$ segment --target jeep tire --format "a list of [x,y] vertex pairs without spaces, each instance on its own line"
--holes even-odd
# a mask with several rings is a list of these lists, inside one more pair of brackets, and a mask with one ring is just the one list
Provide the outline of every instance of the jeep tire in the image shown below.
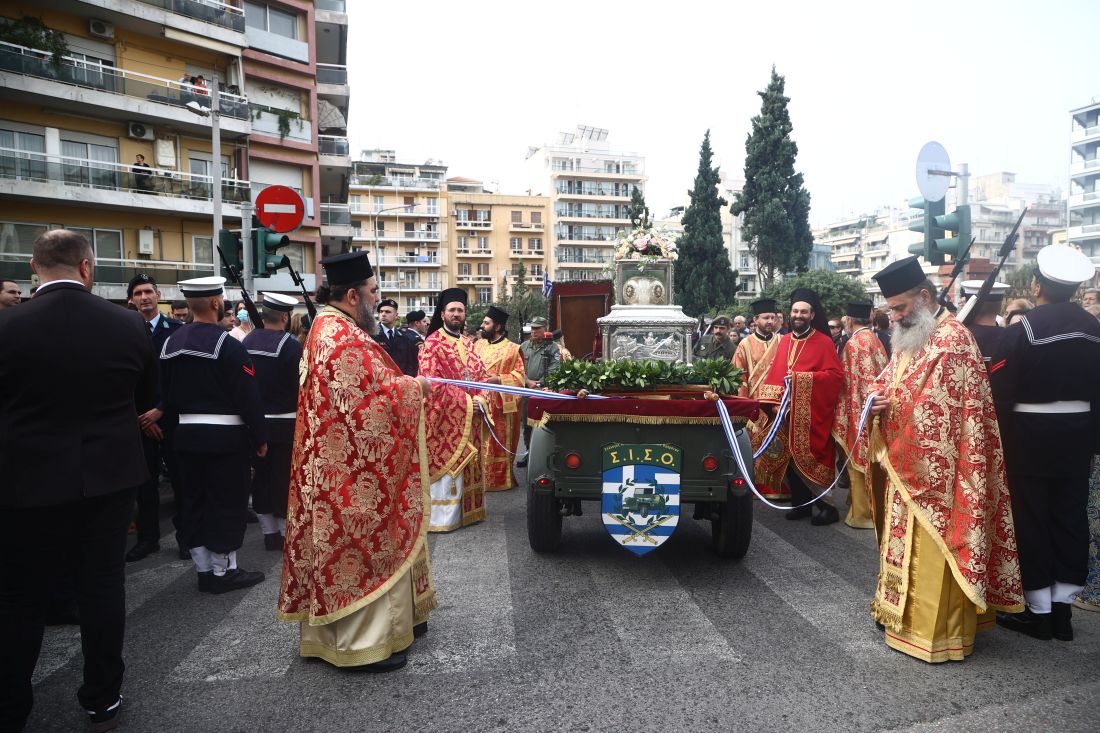
[[560,543],[562,519],[560,512],[560,502],[553,494],[541,493],[529,485],[527,499],[527,521],[528,537],[530,546],[535,552],[546,553],[554,552]]
[[741,559],[746,553],[750,544],[752,528],[753,496],[747,492],[742,496],[729,495],[726,501],[718,506],[715,518],[711,520],[713,545],[716,553],[722,558]]

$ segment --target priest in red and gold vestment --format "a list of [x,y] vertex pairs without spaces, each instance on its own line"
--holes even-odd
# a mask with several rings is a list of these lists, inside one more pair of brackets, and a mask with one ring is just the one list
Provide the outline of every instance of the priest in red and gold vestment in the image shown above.
[[381,673],[405,666],[405,652],[418,632],[426,629],[427,613],[436,605],[425,544],[430,510],[426,499],[427,465],[422,416],[423,397],[431,391],[427,380],[405,376],[372,337],[377,287],[366,253],[352,253],[323,260],[328,283],[317,291],[318,302],[327,302],[309,331],[302,360],[278,618],[300,622],[300,655],[321,658],[336,666],[366,666]]
[[890,308],[892,357],[877,385],[873,413],[878,417],[870,440],[868,474],[880,544],[880,572],[871,614],[884,626],[887,646],[927,662],[961,661],[972,652],[976,631],[994,627],[994,610],[1014,612],[1023,609],[1023,591],[1001,441],[989,380],[979,351],[969,330],[936,303],[936,288],[926,278],[916,256],[893,263],[874,276]]
[[[753,329],[749,335],[741,339],[732,358],[733,365],[742,370],[743,380],[737,395],[743,398],[756,399],[759,388],[763,383],[766,372],[758,367],[763,363],[768,351],[776,346],[780,339],[775,333],[778,328],[777,305],[774,299],[761,299],[750,304],[754,312]],[[768,484],[763,475],[758,473],[754,484],[762,495],[771,500],[785,500],[790,497],[781,479],[777,485]],[[747,423],[754,452],[761,445],[766,434],[767,415],[763,413],[755,420]]]
[[[484,486],[487,491],[498,491],[512,488],[515,484],[513,468],[520,432],[520,397],[495,392],[488,395],[493,434],[486,429],[481,446],[481,460]],[[510,386],[525,386],[525,368],[519,346],[507,338],[506,324],[510,314],[494,306],[490,306],[481,325],[482,336],[474,344],[474,350],[483,363],[492,382]]]
[[795,520],[811,516],[813,525],[827,525],[839,520],[839,515],[829,497],[824,497],[808,507],[810,501],[833,483],[835,478],[835,448],[832,433],[836,405],[843,382],[843,373],[835,346],[828,334],[828,321],[816,291],[800,287],[791,294],[791,332],[781,336],[775,347],[767,352],[759,368],[765,375],[755,394],[770,418],[763,428],[770,429],[775,407],[783,397],[786,378],[790,378],[790,405],[784,425],[780,427],[772,445],[756,462],[756,474],[767,486],[778,486],[785,480],[790,490],[792,509],[785,514],[787,519]]
[[864,434],[857,440],[859,424],[863,408],[876,380],[886,366],[888,358],[882,343],[871,329],[870,321],[873,305],[869,300],[848,303],[845,325],[850,336],[840,355],[844,371],[844,384],[837,406],[833,435],[839,449],[848,457],[847,470],[850,486],[846,524],[854,528],[869,529],[874,527],[865,480],[868,443]]
[[[484,520],[485,516],[480,450],[485,431],[483,412],[488,400],[478,391],[451,385],[436,384],[426,409],[431,503],[430,532],[446,532]],[[467,295],[464,289],[452,288],[443,291],[437,299],[427,338],[419,353],[419,372],[420,376],[483,382],[491,381],[466,332],[466,313]]]

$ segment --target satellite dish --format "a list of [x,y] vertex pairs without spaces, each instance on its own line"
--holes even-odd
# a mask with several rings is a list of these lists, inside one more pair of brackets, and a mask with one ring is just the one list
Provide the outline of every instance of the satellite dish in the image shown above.
[[918,155],[916,166],[916,176],[918,188],[925,200],[932,202],[940,201],[944,198],[949,187],[951,176],[951,166],[948,154],[944,147],[936,141],[930,141],[923,146]]

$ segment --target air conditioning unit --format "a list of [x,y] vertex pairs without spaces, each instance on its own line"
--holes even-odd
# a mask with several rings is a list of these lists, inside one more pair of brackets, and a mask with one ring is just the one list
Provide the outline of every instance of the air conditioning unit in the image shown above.
[[89,19],[89,31],[91,35],[105,39],[113,40],[115,37],[115,29],[113,24],[108,22],[96,19]]
[[139,248],[139,254],[144,255],[152,255],[154,252],[154,231],[150,229],[143,229],[138,230]]
[[155,139],[154,133],[152,129],[144,123],[132,121],[127,123],[127,133],[129,138],[151,141]]

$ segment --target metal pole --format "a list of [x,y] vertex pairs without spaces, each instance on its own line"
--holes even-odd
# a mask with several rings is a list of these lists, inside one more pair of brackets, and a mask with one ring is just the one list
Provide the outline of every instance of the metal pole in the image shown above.
[[[212,181],[213,239],[215,243],[219,241],[220,233],[223,228],[222,209],[221,145],[220,136],[220,104],[218,79],[213,74],[209,84],[211,106],[210,110],[213,169]],[[247,244],[243,247],[247,253]]]
[[956,206],[968,205],[968,191],[969,173],[967,164],[960,164],[959,168],[956,198]]
[[242,267],[243,271],[242,276],[246,289],[251,295],[254,291],[253,256],[251,245],[251,223],[253,206],[251,201],[243,201],[240,206],[241,214]]

